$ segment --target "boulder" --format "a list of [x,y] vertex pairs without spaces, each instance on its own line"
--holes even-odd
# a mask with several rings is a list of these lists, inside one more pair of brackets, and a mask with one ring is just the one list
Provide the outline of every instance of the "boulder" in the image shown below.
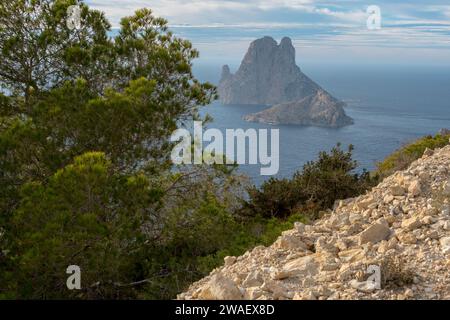
[[284,279],[290,277],[299,276],[304,277],[314,275],[318,273],[319,264],[315,259],[313,255],[309,255],[295,259],[287,263],[279,270],[273,274],[273,278],[277,280]]
[[228,256],[224,258],[224,262],[225,266],[229,266],[234,264],[236,261],[236,257],[232,256]]
[[301,234],[305,231],[305,224],[304,224],[300,222],[296,222],[294,223],[294,227],[300,235]]
[[394,196],[392,194],[388,194],[383,198],[383,202],[387,204],[391,203],[394,199]]
[[403,220],[401,224],[401,227],[404,229],[411,231],[420,227],[421,227],[422,223],[420,218],[419,216],[415,216],[408,219]]
[[272,298],[275,300],[282,298],[292,298],[289,293],[284,286],[280,283],[276,281],[272,280],[266,280],[262,286],[261,287],[262,290],[267,291],[272,293]]
[[339,252],[338,255],[341,260],[345,262],[353,262],[361,260],[365,258],[365,254],[364,250],[359,248],[354,248],[356,249],[351,249]]
[[243,298],[242,293],[232,280],[219,273],[213,276],[199,294],[199,299],[206,300],[239,300]]
[[371,243],[376,243],[382,240],[384,240],[388,238],[391,232],[391,231],[388,224],[385,219],[381,218],[376,222],[371,225],[362,232],[359,235],[359,241],[358,241],[360,245],[370,242]]
[[405,188],[399,185],[395,185],[391,187],[390,188],[391,194],[394,196],[403,196],[405,193]]
[[360,282],[355,279],[354,278],[351,282],[350,280],[350,286],[355,289],[359,291],[367,293],[371,293],[375,291],[376,289],[376,287],[372,282],[368,281],[362,281]]
[[261,297],[264,293],[264,292],[259,286],[255,286],[255,287],[246,288],[244,294],[244,299],[247,300],[255,300]]
[[401,243],[406,244],[415,244],[417,241],[417,239],[415,235],[411,232],[402,232],[397,235],[397,237]]
[[301,239],[298,235],[290,233],[285,233],[281,236],[280,236],[274,244],[275,247],[280,249],[295,250],[307,250],[307,246]]
[[260,286],[263,284],[264,280],[262,275],[260,271],[256,270],[251,272],[250,272],[243,282],[242,285],[242,286],[247,287],[251,287]]
[[442,252],[445,254],[450,254],[450,237],[445,237],[441,238],[439,242],[440,242]]
[[411,182],[408,188],[408,192],[412,197],[420,195],[422,187],[420,182],[418,181],[420,180],[415,180]]
[[424,152],[423,155],[426,156],[432,156],[434,152],[432,149],[430,149],[427,147]]
[[446,221],[443,223],[443,229],[447,231],[450,231],[450,220]]
[[337,254],[338,250],[338,249],[333,242],[334,241],[326,241],[328,240],[324,237],[319,237],[316,241],[315,245],[315,249],[316,253],[329,253],[333,255]]
[[362,200],[360,200],[357,204],[358,208],[361,210],[366,210],[371,204],[375,203],[375,200],[373,196],[368,196]]

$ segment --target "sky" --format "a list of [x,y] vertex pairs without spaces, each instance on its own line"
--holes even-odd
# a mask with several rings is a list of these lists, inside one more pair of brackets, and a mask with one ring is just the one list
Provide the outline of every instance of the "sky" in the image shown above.
[[[91,7],[105,12],[114,27],[118,27],[120,18],[131,14],[138,8],[146,7],[151,9],[155,15],[166,18],[175,34],[188,39],[198,48],[204,61],[213,61],[223,60],[226,56],[232,65],[241,59],[251,40],[268,34],[278,40],[285,36],[291,37],[296,48],[298,60],[315,63],[325,62],[388,64],[450,65],[450,0],[380,0],[344,0],[338,1],[316,0],[250,0],[244,1],[224,0],[89,0],[87,2]],[[381,15],[381,29],[369,30],[367,26],[368,15],[367,8],[371,5],[379,6]]]

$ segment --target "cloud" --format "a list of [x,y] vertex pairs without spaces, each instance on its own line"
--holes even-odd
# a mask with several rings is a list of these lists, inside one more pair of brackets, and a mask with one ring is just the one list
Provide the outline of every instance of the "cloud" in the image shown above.
[[167,18],[171,24],[198,24],[200,21],[204,23],[224,23],[262,22],[266,20],[273,20],[269,22],[285,22],[286,17],[291,17],[296,14],[298,19],[303,19],[309,15],[309,20],[313,20],[315,15],[318,20],[329,17],[333,20],[350,21],[360,21],[365,18],[365,13],[363,9],[345,9],[338,10],[336,5],[329,5],[325,2],[317,0],[249,0],[245,1],[235,0],[155,0],[151,2],[144,0],[132,0],[128,1],[118,0],[91,0],[86,2],[92,7],[103,11],[116,27],[121,17],[132,14],[136,10],[143,7],[150,7],[154,12],[157,15]]
[[346,12],[344,11],[335,11],[331,10],[328,8],[316,8],[315,7],[314,12],[337,18],[346,21],[350,21],[357,22],[366,21],[367,17],[367,13],[365,11],[361,10],[354,10]]
[[222,57],[224,50],[241,54],[251,40],[264,35],[273,35],[277,37],[288,34],[301,48],[321,48],[328,51],[339,50],[374,52],[388,56],[407,48],[409,52],[429,52],[433,50],[449,53],[450,47],[450,5],[434,4],[426,0],[412,0],[407,3],[400,0],[377,0],[376,3],[381,7],[382,19],[382,29],[375,32],[367,30],[366,25],[367,14],[366,9],[371,2],[360,0],[342,0],[337,3],[325,0],[153,0],[88,0],[87,3],[92,7],[103,11],[116,28],[122,16],[132,15],[135,10],[144,7],[150,7],[156,15],[167,18],[177,34],[193,41],[204,55]]
[[[113,24],[117,25],[121,17],[132,14],[135,10],[144,7],[150,7],[155,14],[169,19],[170,24],[222,23],[227,24],[250,22],[286,22],[295,15],[300,19],[319,22],[326,21],[359,22],[365,19],[366,15],[365,10],[370,3],[364,0],[344,0],[337,2],[324,0],[193,0],[89,0],[85,1],[92,7],[104,11]],[[445,19],[450,17],[450,5],[432,4],[425,0],[419,0],[406,2],[398,0],[377,0],[377,4],[381,7],[383,15],[390,21],[407,17],[420,20],[427,19]]]

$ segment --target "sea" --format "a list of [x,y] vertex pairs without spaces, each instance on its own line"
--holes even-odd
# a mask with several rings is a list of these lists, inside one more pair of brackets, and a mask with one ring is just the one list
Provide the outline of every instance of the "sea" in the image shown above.
[[[354,159],[358,161],[359,169],[373,170],[378,162],[403,145],[425,135],[434,135],[442,128],[450,128],[450,65],[408,63],[407,57],[403,63],[384,63],[371,61],[354,63],[340,59],[322,61],[303,55],[301,48],[297,48],[297,63],[303,72],[334,96],[347,104],[344,111],[355,120],[353,125],[335,129],[322,127],[262,124],[247,122],[242,119],[244,115],[262,110],[265,106],[222,105],[217,101],[201,109],[201,113],[211,115],[214,121],[207,126],[221,130],[242,128],[269,129],[279,129],[280,136],[279,147],[279,172],[275,177],[290,177],[307,162],[316,159],[320,151],[327,151],[340,142],[345,149],[351,143],[354,147]],[[198,79],[218,84],[222,65],[229,64],[232,72],[235,72],[251,41],[264,35],[271,35],[278,41],[286,34],[286,30],[253,30],[244,32],[237,29],[230,30],[221,28],[174,28],[175,34],[192,41],[195,47],[200,49],[200,58],[194,61],[194,74]],[[239,171],[249,176],[255,185],[259,185],[271,176],[260,175],[260,165],[241,165]],[[296,38],[302,38],[302,34],[293,33],[293,44],[296,46]]]

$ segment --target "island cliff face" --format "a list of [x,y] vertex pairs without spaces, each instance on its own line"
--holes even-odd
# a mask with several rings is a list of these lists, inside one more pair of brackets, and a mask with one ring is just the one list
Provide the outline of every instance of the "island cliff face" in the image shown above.
[[344,103],[334,98],[317,84],[304,74],[296,64],[295,59],[295,50],[290,39],[286,37],[281,40],[279,45],[272,37],[265,37],[252,42],[236,74],[231,74],[229,67],[225,65],[222,70],[222,74],[218,89],[221,102],[226,105],[234,104],[251,105],[269,105],[274,107],[262,112],[246,116],[245,120],[268,123],[310,125],[338,127],[353,123],[352,119],[346,115],[343,109]]
[[270,105],[298,100],[315,93],[320,87],[305,75],[301,71],[299,67],[295,64],[295,50],[290,39],[286,37],[282,39],[279,45],[272,37],[265,37],[252,42],[236,74],[231,74],[228,66],[223,66],[222,77],[219,86],[219,92],[220,98],[223,104],[239,104]]

